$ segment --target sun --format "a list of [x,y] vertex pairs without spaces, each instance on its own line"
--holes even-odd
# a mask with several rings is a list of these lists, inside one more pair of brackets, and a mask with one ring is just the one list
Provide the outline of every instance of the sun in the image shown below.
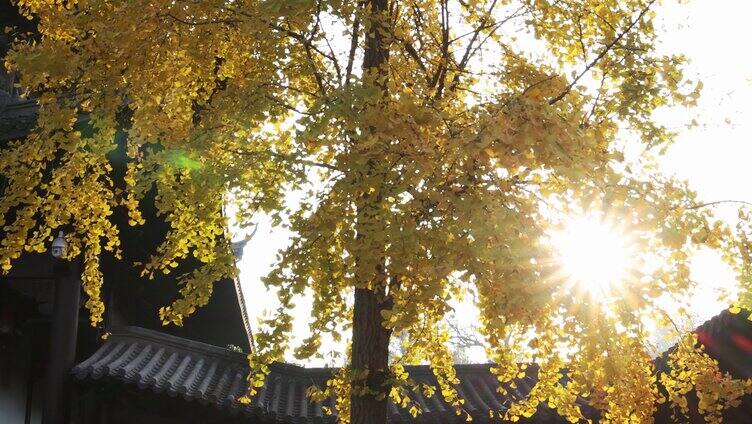
[[614,224],[604,221],[597,217],[579,217],[570,220],[564,229],[552,234],[551,240],[558,253],[558,259],[561,274],[568,280],[577,285],[579,289],[594,294],[604,294],[611,291],[626,280],[633,262],[634,252],[627,236]]

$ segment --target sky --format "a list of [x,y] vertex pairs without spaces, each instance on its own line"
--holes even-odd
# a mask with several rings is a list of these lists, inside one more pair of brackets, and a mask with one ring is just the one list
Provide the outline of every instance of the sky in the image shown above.
[[[704,197],[717,200],[733,199],[738,200],[752,200],[752,185],[748,184],[752,171],[748,163],[752,149],[749,138],[752,129],[752,59],[741,46],[752,36],[748,18],[752,12],[752,3],[741,0],[726,0],[722,1],[698,0],[682,7],[668,7],[664,17],[666,31],[662,37],[665,50],[685,53],[690,59],[690,75],[697,74],[704,84],[704,89],[697,109],[690,112],[696,114],[701,126],[681,133],[676,143],[662,160],[664,170],[689,180],[692,186]],[[735,213],[732,207],[723,209],[723,213]]]
[[[670,118],[679,126],[690,117],[696,118],[700,125],[693,129],[681,131],[677,141],[660,161],[664,171],[687,180],[704,201],[735,200],[752,201],[752,168],[748,162],[752,155],[750,137],[752,130],[752,58],[739,47],[752,36],[752,30],[747,19],[752,12],[752,3],[741,0],[697,0],[685,5],[668,4],[658,13],[662,20],[661,37],[665,51],[684,53],[690,60],[688,76],[698,76],[704,87],[697,109],[690,111],[677,111]],[[695,258],[692,270],[693,278],[699,282],[699,290],[693,302],[694,312],[700,322],[718,313],[725,305],[714,301],[713,291],[717,288],[735,289],[735,276],[718,257],[709,252],[703,252]],[[720,216],[732,222],[735,218],[738,205],[729,204],[715,208]]]
[[[664,171],[687,180],[704,201],[731,200],[752,201],[752,145],[749,139],[752,132],[752,55],[748,55],[747,43],[752,37],[752,26],[748,23],[752,12],[752,2],[744,0],[695,0],[681,6],[669,0],[656,10],[658,15],[657,26],[662,47],[666,52],[683,53],[691,60],[686,76],[698,77],[703,81],[704,89],[697,108],[662,114],[660,118],[670,126],[679,128],[694,118],[699,122],[699,126],[681,132],[676,142],[659,161]],[[274,304],[274,296],[265,291],[261,278],[271,269],[278,251],[286,245],[290,235],[286,230],[272,227],[267,220],[261,219],[253,238],[246,247],[240,265],[240,279],[252,323]],[[718,288],[733,293],[736,279],[730,269],[712,252],[702,252],[693,260],[692,276],[699,284],[692,301],[692,312],[698,325],[728,306],[715,300]],[[306,321],[310,304],[302,298],[296,306],[295,339],[302,339],[307,332]],[[722,217],[733,220],[736,214],[735,205],[717,206],[717,211]],[[459,325],[469,325],[476,320],[471,310],[461,313]],[[310,365],[330,364],[336,361],[327,358],[306,363]],[[483,361],[483,351],[470,352],[471,360]]]

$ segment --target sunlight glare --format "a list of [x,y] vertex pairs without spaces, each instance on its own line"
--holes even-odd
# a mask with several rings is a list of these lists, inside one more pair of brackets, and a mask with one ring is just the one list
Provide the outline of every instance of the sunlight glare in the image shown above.
[[553,234],[552,241],[554,246],[558,251],[561,271],[568,280],[578,285],[580,289],[591,293],[598,292],[602,293],[614,288],[618,284],[623,283],[627,275],[631,265],[633,253],[625,235],[614,226],[606,223],[594,217],[572,219],[562,231]]

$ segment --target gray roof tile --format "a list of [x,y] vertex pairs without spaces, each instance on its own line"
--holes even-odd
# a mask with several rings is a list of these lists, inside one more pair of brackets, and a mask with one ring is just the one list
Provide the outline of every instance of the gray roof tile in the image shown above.
[[[308,423],[334,422],[333,418],[323,414],[322,406],[332,407],[334,401],[310,402],[306,395],[307,388],[313,385],[321,387],[334,370],[322,368],[307,368],[281,363],[273,364],[265,385],[248,406],[236,401],[245,392],[248,369],[245,355],[206,344],[136,327],[121,327],[113,330],[111,335],[92,356],[75,367],[72,372],[79,379],[114,379],[156,392],[181,397],[188,401],[196,401],[235,413],[239,412],[252,417],[263,418],[263,422]],[[724,312],[697,328],[698,339],[706,345],[708,353],[719,361],[720,367],[738,378],[752,378],[752,323],[746,319],[746,314],[734,315]],[[499,384],[489,371],[490,364],[456,365],[457,375],[461,382],[456,388],[465,402],[465,409],[479,422],[488,422],[488,409],[503,410],[515,398],[523,397],[529,393],[535,382],[535,367],[529,367],[527,376],[516,381],[516,385],[505,398],[497,392]],[[462,422],[438,392],[429,399],[419,393],[412,394],[414,399],[424,410],[417,420],[412,418],[407,411],[390,404],[388,410],[390,423],[422,422],[427,423]],[[437,381],[427,366],[406,367],[412,379],[417,382],[435,385]],[[548,408],[542,407],[531,422],[544,423],[566,422]],[[752,411],[750,398],[745,396],[743,405],[732,414],[749,417],[748,412]],[[656,360],[658,368],[665,368],[666,354]],[[591,415],[586,399],[580,399],[578,403]]]
[[[322,386],[333,370],[324,368],[307,368],[279,363],[273,364],[267,382],[250,404],[244,405],[237,401],[247,387],[246,378],[248,371],[245,355],[202,343],[136,327],[121,327],[113,330],[111,335],[92,356],[75,367],[71,372],[79,379],[113,379],[145,389],[211,405],[221,409],[257,417],[262,416],[271,421],[297,423],[319,423],[332,422],[335,418],[324,415],[322,406],[333,407],[332,399],[323,402],[310,402],[306,395],[307,388],[314,385]],[[496,391],[498,384],[490,374],[488,364],[456,366],[461,383],[458,388],[465,401],[465,410],[477,417],[486,417],[489,407],[499,409],[510,400],[501,398]],[[412,398],[425,410],[418,422],[452,422],[458,419],[453,410],[438,393],[429,399],[417,392]],[[406,368],[416,382],[431,384],[437,383],[429,368],[423,365]],[[407,411],[390,404],[389,411],[391,423],[415,422]],[[564,422],[548,410],[544,410],[535,422]],[[524,391],[532,386],[532,377],[525,377],[531,382],[519,381],[519,387]]]

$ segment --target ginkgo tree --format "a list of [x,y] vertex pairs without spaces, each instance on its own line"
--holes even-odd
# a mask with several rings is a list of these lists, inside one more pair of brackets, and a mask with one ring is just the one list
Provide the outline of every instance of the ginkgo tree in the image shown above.
[[[743,294],[749,282],[750,248],[746,211],[736,230],[714,218],[712,204],[704,203],[682,182],[659,174],[653,159],[676,135],[653,119],[658,108],[693,106],[702,85],[683,76],[684,57],[659,53],[654,25],[657,0],[204,0],[17,0],[21,12],[38,23],[40,37],[19,35],[5,64],[21,76],[20,85],[36,95],[40,106],[37,131],[2,149],[0,172],[8,182],[0,202],[5,237],[0,243],[0,263],[6,272],[23,251],[42,251],[58,228],[67,227],[68,258],[84,255],[82,280],[93,325],[102,320],[100,257],[119,254],[120,246],[113,211],[127,209],[130,225],[144,225],[143,204],[150,201],[171,229],[142,270],[145,276],[169,272],[191,257],[202,265],[179,279],[181,298],[160,310],[162,321],[179,325],[210,299],[213,282],[235,274],[224,207],[234,204],[238,226],[251,225],[257,213],[268,213],[293,232],[293,240],[264,282],[278,293],[280,308],[256,331],[248,395],[253,396],[269,372],[268,365],[291,347],[299,358],[309,358],[321,351],[323,336],[351,341],[348,363],[324,387],[310,392],[313,397],[335,396],[340,422],[385,423],[389,400],[420,414],[408,393],[413,389],[441,396],[464,416],[443,319],[453,302],[471,292],[480,316],[479,326],[502,393],[534,362],[538,384],[506,410],[488,412],[513,420],[532,415],[543,402],[573,422],[583,418],[578,397],[601,411],[602,422],[650,422],[659,404],[669,399],[679,414],[687,411],[687,394],[695,389],[707,421],[719,421],[725,408],[738,404],[751,385],[724,375],[690,335],[671,353],[671,372],[659,373],[652,363],[646,319],[669,323],[661,299],[682,299],[693,287],[688,265],[693,251],[705,247],[719,250],[739,272]],[[635,259],[621,282],[606,293],[588,292],[564,276],[549,236],[572,217],[593,215],[617,221],[629,237]],[[296,347],[289,344],[294,299],[304,294],[312,296],[309,337]],[[127,171],[119,178],[108,160],[116,130],[127,130]],[[438,387],[415,387],[403,365],[427,361],[437,377]],[[306,187],[307,195],[290,211],[284,202],[285,192]],[[403,354],[389,359],[389,340],[399,336]],[[87,132],[75,124],[82,116],[87,119]],[[751,306],[745,294],[735,308]]]

